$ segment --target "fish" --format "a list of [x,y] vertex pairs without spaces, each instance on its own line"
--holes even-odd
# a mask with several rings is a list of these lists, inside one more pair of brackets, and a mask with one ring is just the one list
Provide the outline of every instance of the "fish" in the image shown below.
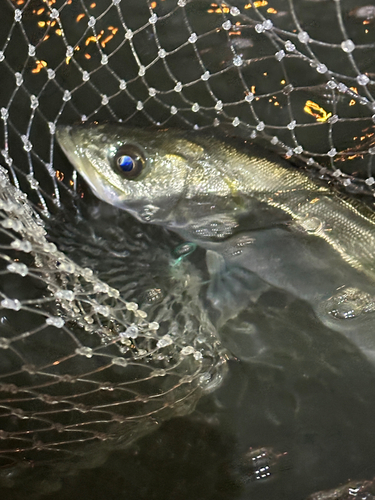
[[222,325],[255,302],[266,289],[281,290],[308,303],[323,324],[347,337],[371,362],[375,360],[375,216],[369,207],[321,182],[305,171],[292,166],[288,161],[269,151],[247,142],[196,131],[165,129],[132,128],[122,124],[104,124],[61,126],[56,131],[57,141],[69,160],[101,200],[125,210],[142,222],[160,225],[206,250],[206,261],[210,282],[207,292],[210,303],[219,313],[218,324]]

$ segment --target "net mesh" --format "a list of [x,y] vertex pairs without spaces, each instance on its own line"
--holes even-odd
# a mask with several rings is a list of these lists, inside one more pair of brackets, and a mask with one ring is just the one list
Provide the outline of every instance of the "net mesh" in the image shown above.
[[199,129],[221,127],[247,140],[257,141],[350,190],[373,195],[375,146],[373,128],[375,120],[373,53],[375,46],[375,7],[363,1],[264,0],[217,3],[201,0],[96,0],[10,0],[1,3],[0,62],[1,151],[3,168],[0,172],[1,289],[0,382],[0,465],[9,465],[20,458],[30,460],[80,455],[80,445],[121,436],[127,442],[163,418],[190,410],[202,391],[220,384],[225,355],[197,294],[204,277],[191,270],[181,248],[173,258],[168,249],[179,244],[175,237],[159,232],[153,258],[147,253],[154,229],[140,227],[123,214],[111,209],[92,199],[55,143],[56,125],[90,121],[119,121],[140,126],[180,127]]

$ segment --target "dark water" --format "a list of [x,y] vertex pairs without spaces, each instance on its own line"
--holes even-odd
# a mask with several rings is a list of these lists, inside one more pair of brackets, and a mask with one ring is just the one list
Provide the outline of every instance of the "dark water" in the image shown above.
[[[350,480],[371,480],[375,475],[375,367],[343,336],[324,327],[307,304],[279,290],[272,290],[263,294],[253,306],[223,327],[218,336],[232,354],[222,387],[201,398],[194,413],[158,424],[156,430],[122,450],[109,443],[105,453],[98,451],[97,463],[64,472],[59,467],[35,464],[0,469],[1,498],[7,500],[35,499],[60,500],[71,498],[145,500],[292,500],[303,499],[314,492],[336,487]],[[123,119],[138,125],[160,122],[170,126],[210,125],[215,115],[214,102],[201,82],[188,86],[184,94],[188,104],[177,94],[168,92],[175,84],[158,64],[151,68],[146,82],[137,76],[138,69],[128,45],[118,52],[111,65],[117,73],[128,81],[129,91],[113,98],[112,112],[100,104],[100,94],[114,95],[119,82],[98,70],[98,56],[93,49],[91,61],[78,54],[77,59],[84,69],[92,72],[93,86],[81,84],[82,78],[73,65],[56,67],[64,60],[66,47],[55,34],[39,49],[38,56],[56,69],[56,80],[61,88],[48,83],[44,74],[34,76],[28,71],[35,64],[24,55],[26,44],[17,25],[12,33],[6,67],[2,75],[1,105],[8,106],[15,86],[15,71],[23,71],[28,93],[38,95],[42,114],[31,117],[29,94],[19,92],[9,106],[12,124],[4,139],[9,145],[15,171],[22,189],[30,194],[30,199],[41,208],[41,200],[25,179],[31,164],[51,212],[56,181],[47,174],[46,165],[53,157],[54,167],[66,176],[59,185],[64,215],[56,226],[51,223],[50,238],[78,263],[93,267],[106,282],[112,280],[121,288],[121,270],[137,263],[137,251],[142,247],[153,267],[155,283],[166,283],[167,260],[181,241],[162,230],[139,225],[129,217],[123,227],[129,228],[127,245],[135,234],[142,234],[143,243],[125,258],[119,254],[119,241],[109,228],[118,215],[110,208],[100,208],[95,217],[85,214],[80,226],[66,208],[74,204],[68,187],[73,172],[48,131],[48,122],[73,123],[83,115],[100,120]],[[202,59],[212,73],[218,72],[219,76],[212,84],[217,96],[234,107],[227,107],[227,123],[235,116],[254,126],[256,121],[248,109],[234,103],[243,97],[243,86],[234,72],[219,73],[234,54],[215,32],[219,20],[204,17],[208,2],[196,2],[188,12],[192,30],[198,33],[210,32],[199,47]],[[325,105],[330,100],[318,93],[323,78],[315,72],[301,70],[300,59],[288,59],[287,72],[296,87],[302,87],[291,100],[282,91],[279,100],[285,100],[283,110],[275,114],[266,97],[256,104],[256,110],[266,123],[274,122],[281,139],[293,145],[292,134],[286,127],[293,114],[299,122],[308,121],[302,113],[300,103],[305,101],[306,86],[315,86],[313,95]],[[276,86],[284,74],[267,57],[276,50],[269,41],[261,43],[253,31],[242,39],[243,55],[258,64],[258,52],[267,56],[256,71],[251,64],[245,73],[248,82],[262,89],[262,95],[281,91]],[[337,26],[334,2],[303,1],[296,5],[297,14],[311,34],[328,43],[339,45],[343,39]],[[342,123],[334,134],[337,148],[344,148],[348,137],[369,127],[371,113],[364,107],[348,106],[343,97],[335,104],[346,118],[358,117],[358,121]],[[200,79],[201,69],[190,45],[169,62],[177,78],[186,84]],[[186,21],[181,13],[161,25],[158,35],[167,51],[180,46],[189,34]],[[325,153],[331,146],[328,124],[298,130],[306,150]],[[137,100],[146,100],[151,85],[164,91],[160,101],[182,109],[178,117],[171,117],[160,103],[148,102],[147,115],[134,112]],[[319,46],[317,50],[322,60],[353,80],[352,69],[335,48]],[[134,42],[145,65],[155,57],[154,32],[149,28],[140,30]],[[147,23],[150,12],[146,3],[128,2],[127,26],[135,31]],[[341,6],[352,29],[350,35],[359,43],[367,43],[358,20],[352,12],[361,5],[343,1]],[[39,7],[40,2],[29,2],[23,21],[29,37],[36,45],[41,35],[33,23],[32,10]],[[70,22],[69,11],[62,9],[61,16],[71,45],[81,40],[84,29]],[[204,252],[198,249],[188,258],[191,272],[205,276]],[[13,22],[13,9],[5,2],[0,9],[6,27],[1,34],[1,43],[5,44]],[[29,128],[34,147],[32,155],[26,153],[20,138]],[[280,28],[292,31],[294,26],[291,15],[279,17]],[[373,59],[362,53],[360,71],[372,71]],[[63,89],[74,90],[72,100],[61,108]],[[81,182],[77,188],[89,208],[92,201]],[[371,174],[367,155],[365,165],[354,158],[355,166],[363,166],[364,177]],[[191,103],[198,99],[203,111],[197,114],[191,111]],[[97,17],[110,3],[98,1]],[[287,3],[280,1],[274,5],[281,11],[289,9]],[[115,22],[119,15],[111,11],[105,22]],[[270,78],[263,81],[260,74],[270,70]],[[160,3],[167,14],[171,2]],[[321,162],[330,166],[330,160],[324,157]],[[164,255],[159,261],[155,248]]]
[[[117,449],[116,443],[108,442],[105,453],[98,447],[97,464],[90,462],[86,469],[82,464],[75,470],[35,463],[33,467],[8,467],[1,470],[2,497],[17,500],[23,498],[67,499],[74,497],[87,498],[160,499],[301,499],[319,490],[333,488],[350,480],[372,479],[375,471],[375,400],[374,395],[375,369],[345,337],[322,326],[307,304],[279,290],[267,290],[254,305],[224,326],[218,335],[233,354],[228,364],[228,372],[221,387],[200,400],[192,415],[170,419],[126,449]],[[117,273],[112,272],[137,257],[135,252],[126,257],[114,256],[113,251],[119,244],[112,239],[108,221],[117,217],[115,209],[101,205],[102,217],[85,215],[86,234],[81,222],[74,231],[69,224],[63,232],[60,221],[59,246],[78,263],[92,264],[98,256],[82,249],[81,243],[90,241],[89,233],[94,229],[95,239],[90,246],[91,250],[107,236],[107,253],[102,249],[96,266],[109,283]],[[177,238],[158,228],[140,225],[127,216],[123,216],[123,226],[131,236],[142,230],[144,240],[154,247],[161,246],[167,257],[179,243]],[[189,256],[191,273],[204,273],[204,252],[198,249]],[[154,280],[159,283],[167,277],[154,272]],[[152,268],[166,271],[163,262],[159,261]],[[89,452],[96,454],[95,445]]]

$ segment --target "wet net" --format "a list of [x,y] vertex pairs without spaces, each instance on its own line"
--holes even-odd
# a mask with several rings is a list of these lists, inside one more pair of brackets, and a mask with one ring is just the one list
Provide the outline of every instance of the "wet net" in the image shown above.
[[222,378],[226,357],[198,293],[205,278],[184,257],[192,250],[159,229],[142,226],[120,213],[93,199],[55,143],[56,125],[90,121],[120,121],[132,125],[205,129],[224,128],[228,133],[262,144],[349,190],[372,195],[375,182],[374,145],[375,100],[374,91],[375,7],[365,2],[351,1],[278,0],[223,3],[197,0],[9,0],[1,3],[0,60],[1,155],[0,188],[1,279],[0,284],[0,466],[55,459],[81,457],[85,447],[110,440],[127,444],[165,418],[191,411],[200,394],[217,386]]

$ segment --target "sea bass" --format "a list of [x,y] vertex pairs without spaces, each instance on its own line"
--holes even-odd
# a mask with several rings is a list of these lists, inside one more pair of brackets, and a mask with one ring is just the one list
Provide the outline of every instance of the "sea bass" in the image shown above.
[[99,198],[129,212],[142,221],[161,225],[206,249],[211,282],[208,293],[212,303],[221,313],[221,322],[234,317],[269,286],[282,289],[309,303],[324,324],[344,334],[370,358],[375,361],[375,216],[369,209],[313,179],[305,172],[292,167],[282,158],[252,145],[238,144],[193,131],[136,129],[117,124],[58,127],[57,140],[68,158]]

